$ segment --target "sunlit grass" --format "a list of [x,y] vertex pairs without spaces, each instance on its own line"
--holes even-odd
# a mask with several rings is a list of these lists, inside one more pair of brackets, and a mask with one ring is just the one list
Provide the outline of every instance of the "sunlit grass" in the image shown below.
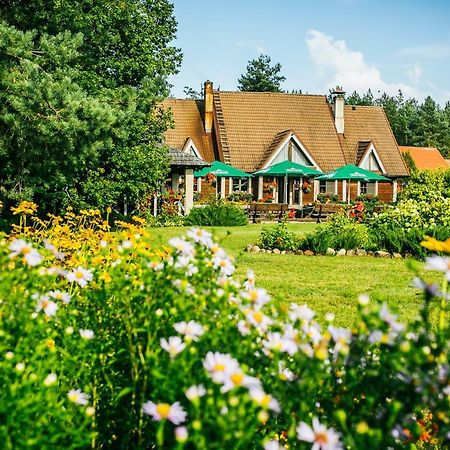
[[[327,312],[333,312],[336,316],[336,325],[349,326],[353,324],[358,296],[362,294],[368,294],[374,299],[385,301],[390,307],[399,312],[401,320],[410,320],[417,315],[421,296],[420,291],[412,286],[411,281],[414,276],[404,259],[389,259],[369,257],[342,257],[283,255],[252,253],[243,252],[247,244],[256,242],[263,226],[273,226],[257,224],[245,227],[227,228],[218,227],[210,229],[228,252],[236,258],[238,275],[244,275],[249,267],[256,273],[258,286],[266,288],[277,302],[306,303],[316,311],[321,320]],[[153,228],[154,242],[162,245],[173,236],[183,235],[185,228]],[[312,231],[317,225],[313,223],[288,224],[289,229],[300,234]]]

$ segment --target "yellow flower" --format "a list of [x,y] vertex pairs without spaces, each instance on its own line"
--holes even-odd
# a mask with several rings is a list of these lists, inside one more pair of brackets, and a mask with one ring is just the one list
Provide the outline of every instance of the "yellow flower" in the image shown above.
[[38,208],[36,204],[32,202],[26,201],[22,201],[16,208],[12,207],[11,210],[14,216],[15,215],[22,214],[29,215],[33,214],[37,209]]
[[99,279],[105,282],[105,283],[109,283],[113,280],[112,279],[108,272],[105,271],[100,275]]
[[434,238],[429,236],[425,236],[424,241],[421,242],[421,245],[426,248],[433,251],[439,252],[450,253],[450,238],[445,241],[439,241]]

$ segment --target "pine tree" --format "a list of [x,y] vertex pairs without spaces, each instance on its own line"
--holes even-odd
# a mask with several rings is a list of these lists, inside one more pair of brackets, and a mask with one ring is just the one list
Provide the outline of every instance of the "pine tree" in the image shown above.
[[285,81],[285,77],[279,74],[282,67],[279,62],[272,66],[270,57],[267,55],[261,55],[256,59],[250,60],[246,68],[247,72],[238,79],[239,84],[237,88],[241,91],[262,92],[283,92],[280,86],[283,81]]

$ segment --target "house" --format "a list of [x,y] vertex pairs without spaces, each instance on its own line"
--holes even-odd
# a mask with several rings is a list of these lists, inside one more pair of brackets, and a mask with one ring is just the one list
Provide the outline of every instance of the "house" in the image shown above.
[[[377,195],[384,201],[396,200],[398,182],[408,175],[408,170],[382,107],[345,105],[345,94],[340,87],[333,90],[331,103],[325,95],[314,95],[256,92],[233,92],[214,90],[212,82],[206,81],[204,87],[204,100],[191,100],[167,99],[162,105],[173,112],[174,128],[167,131],[164,138],[169,146],[202,158],[207,161],[218,160],[247,172],[254,172],[286,160],[295,162],[327,172],[347,164],[352,164],[382,174],[391,180],[385,183],[353,182],[350,190],[353,197],[364,193]],[[319,193],[330,193],[344,199],[348,188],[345,181],[326,181],[302,180],[290,177],[286,184],[280,179],[272,179],[260,176],[254,177],[248,188],[257,199],[280,201],[287,197],[291,204],[297,205],[301,196],[305,202],[313,201]],[[226,190],[231,193],[240,184],[230,181]],[[284,189],[288,189],[289,195],[285,195]],[[301,188],[304,196],[298,195]]]
[[408,154],[412,160],[415,165],[417,169],[421,170],[448,169],[449,167],[447,162],[437,148],[433,147],[424,147],[404,146],[400,146],[401,154]]

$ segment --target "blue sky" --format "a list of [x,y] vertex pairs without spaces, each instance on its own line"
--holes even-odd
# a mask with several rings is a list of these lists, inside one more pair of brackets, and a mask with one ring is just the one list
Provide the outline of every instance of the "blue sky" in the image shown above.
[[450,0],[231,0],[222,1],[190,0],[173,0],[178,27],[176,45],[183,50],[183,62],[179,73],[171,78],[173,96],[183,97],[183,87],[187,85],[198,91],[205,80],[209,79],[222,90],[236,90],[239,76],[246,71],[247,62],[262,53],[269,55],[274,63],[281,62],[282,73],[286,78],[283,89],[300,89],[305,93],[324,94],[334,85],[341,84],[347,92],[365,92],[370,86],[374,93],[386,91],[394,95],[400,88],[406,95],[422,99],[429,94],[442,105],[450,99]]

